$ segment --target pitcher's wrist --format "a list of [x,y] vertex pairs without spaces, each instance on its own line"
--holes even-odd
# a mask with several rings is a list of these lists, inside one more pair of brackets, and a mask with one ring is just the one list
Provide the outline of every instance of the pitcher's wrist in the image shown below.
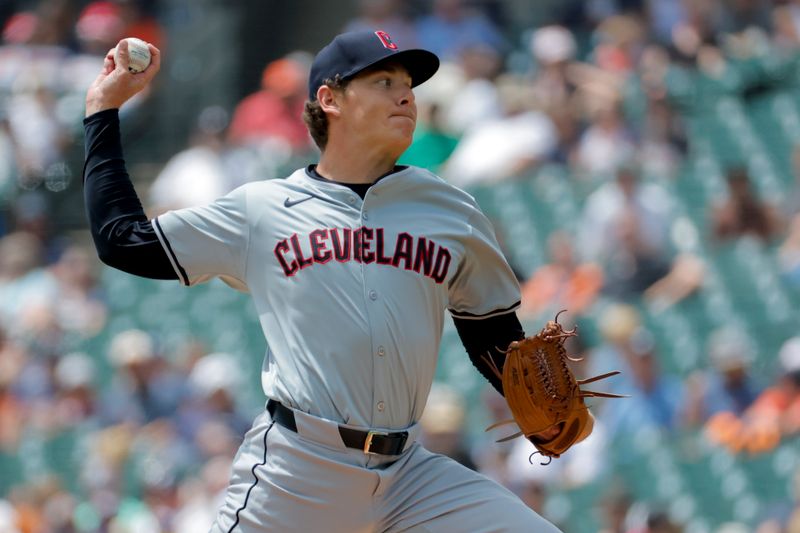
[[85,117],[88,117],[98,112],[110,109],[115,109],[120,107],[120,105],[110,101],[106,98],[104,98],[97,96],[99,97],[93,97],[87,98],[86,103]]

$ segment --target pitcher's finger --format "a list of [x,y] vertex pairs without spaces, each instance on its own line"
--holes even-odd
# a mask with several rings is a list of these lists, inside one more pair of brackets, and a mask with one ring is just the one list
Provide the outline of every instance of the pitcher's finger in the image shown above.
[[161,53],[159,49],[153,45],[147,42],[147,45],[151,55],[151,62],[147,69],[152,68],[157,72],[160,68],[161,62]]
[[113,57],[109,58],[110,57],[106,57],[104,60],[103,67],[103,72],[104,74],[108,74],[114,70],[115,66]]
[[129,70],[129,59],[128,44],[127,39],[122,39],[117,45],[116,49],[115,62],[118,60],[116,67],[121,67],[123,71],[127,73]]

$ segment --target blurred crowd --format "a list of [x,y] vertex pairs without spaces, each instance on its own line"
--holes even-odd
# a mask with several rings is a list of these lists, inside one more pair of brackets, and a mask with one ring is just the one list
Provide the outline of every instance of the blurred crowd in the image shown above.
[[[356,14],[342,29],[382,28],[403,48],[419,46],[436,52],[444,61],[438,75],[416,91],[420,119],[413,144],[399,162],[427,167],[457,186],[476,191],[534,182],[541,169],[558,168],[580,202],[570,225],[544,229],[542,254],[535,263],[513,262],[523,290],[522,316],[531,333],[561,308],[590,333],[569,344],[580,377],[621,369],[602,389],[633,398],[594,404],[597,422],[591,437],[548,466],[541,466],[527,440],[501,445],[468,424],[477,410],[489,421],[507,418],[504,401],[487,386],[471,404],[468,393],[444,382],[435,384],[422,424],[425,444],[507,485],[536,510],[566,528],[572,518],[559,493],[604,487],[581,512],[605,533],[712,532],[800,533],[800,454],[781,466],[793,482],[755,512],[714,524],[691,523],[695,513],[641,495],[614,470],[648,446],[656,456],[663,445],[688,435],[719,457],[751,458],[796,445],[800,424],[800,340],[793,306],[786,326],[764,352],[748,323],[720,323],[698,339],[700,357],[683,372],[674,369],[644,315],[672,317],[718,282],[703,251],[741,245],[778,272],[779,293],[800,295],[800,148],[790,145],[771,163],[792,182],[784,189],[768,188],[758,166],[738,152],[720,160],[718,175],[696,175],[698,189],[715,191],[700,202],[702,225],[688,225],[675,191],[690,160],[702,152],[696,119],[715,104],[702,89],[710,82],[720,94],[743,101],[766,92],[798,90],[793,78],[800,52],[800,1],[788,0],[572,0],[553,4],[537,27],[519,28],[513,17],[527,2],[360,0]],[[240,392],[256,368],[234,354],[219,352],[191,331],[179,346],[167,346],[143,326],[126,328],[99,346],[91,342],[108,329],[112,309],[127,295],[108,291],[86,232],[66,231],[51,216],[49,197],[74,185],[82,170],[69,162],[69,151],[81,142],[84,95],[106,53],[123,36],[137,36],[169,51],[169,28],[158,1],[130,0],[97,1],[41,0],[0,5],[0,514],[0,533],[206,531],[218,507],[236,448],[259,406],[245,403]],[[249,180],[279,178],[287,169],[314,161],[316,152],[300,117],[313,50],[301,50],[265,64],[259,85],[234,107],[212,106],[199,112],[182,149],[164,161],[153,160],[154,180],[138,190],[149,214],[206,203]],[[144,93],[122,108],[123,118],[150,105],[155,95]],[[512,262],[516,252],[506,223],[497,226]]]

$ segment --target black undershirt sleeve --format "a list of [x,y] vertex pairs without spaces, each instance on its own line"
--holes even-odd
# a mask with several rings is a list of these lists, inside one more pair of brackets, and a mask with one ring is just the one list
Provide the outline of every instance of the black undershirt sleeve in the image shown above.
[[466,319],[453,317],[454,323],[461,340],[473,364],[498,392],[503,396],[502,381],[495,374],[490,365],[484,358],[489,356],[501,373],[506,355],[500,350],[505,350],[512,341],[524,339],[525,335],[521,324],[515,312],[500,315],[482,319]]
[[86,212],[91,232],[99,258],[107,265],[132,274],[153,279],[179,279],[156,235],[151,223],[146,216],[126,170],[122,150],[118,111],[113,109],[99,112],[84,119],[85,137],[84,194]]

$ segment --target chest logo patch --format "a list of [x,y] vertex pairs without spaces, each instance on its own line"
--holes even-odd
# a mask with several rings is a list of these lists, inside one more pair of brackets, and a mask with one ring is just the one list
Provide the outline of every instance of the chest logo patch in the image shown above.
[[365,226],[358,228],[327,228],[314,230],[307,235],[294,234],[290,237],[279,241],[274,248],[274,254],[285,275],[290,278],[299,272],[314,265],[323,265],[333,260],[343,263],[354,261],[364,264],[378,264],[415,272],[431,279],[439,285],[445,281],[452,259],[452,255],[449,249],[425,237],[414,236],[405,232],[400,233],[391,242],[387,242],[384,228],[370,228]]
[[284,203],[284,207],[289,208],[306,201],[314,197],[312,196],[307,196],[307,197],[296,199],[292,199],[288,197],[285,199]]

